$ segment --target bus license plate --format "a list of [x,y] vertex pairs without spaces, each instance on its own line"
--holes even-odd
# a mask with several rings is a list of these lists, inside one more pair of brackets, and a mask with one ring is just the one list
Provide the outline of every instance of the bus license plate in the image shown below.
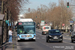
[[28,40],[30,38],[25,38],[25,40]]

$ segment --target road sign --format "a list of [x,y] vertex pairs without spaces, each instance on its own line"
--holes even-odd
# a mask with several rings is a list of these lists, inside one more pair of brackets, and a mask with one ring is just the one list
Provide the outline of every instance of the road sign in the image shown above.
[[72,25],[74,22],[75,21],[70,21],[70,25]]
[[44,19],[43,21],[42,19],[41,23],[45,23]]
[[69,2],[67,2],[67,8],[69,8]]
[[50,23],[50,26],[52,26],[52,23]]
[[70,21],[70,23],[73,23],[75,21]]
[[44,20],[40,21],[43,22],[44,22]]
[[62,24],[62,26],[65,26],[65,24]]
[[41,26],[42,26],[46,23],[45,22],[43,19],[41,22]]
[[37,19],[37,16],[36,17]]

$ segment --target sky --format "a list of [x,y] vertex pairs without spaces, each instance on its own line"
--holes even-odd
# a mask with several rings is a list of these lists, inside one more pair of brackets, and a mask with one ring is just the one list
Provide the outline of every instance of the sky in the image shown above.
[[30,2],[30,4],[26,6],[27,8],[36,9],[38,9],[36,8],[42,4],[48,6],[50,2],[53,2],[58,3],[58,0],[29,0]]
[[[57,4],[57,6],[59,2],[57,1],[59,0],[29,0],[29,4],[23,5],[22,8],[23,10],[22,10],[21,14],[28,12],[27,11],[27,10],[28,8],[33,9],[38,9],[36,8],[40,7],[41,3],[43,5],[49,6],[49,3],[53,3],[53,2]],[[23,11],[25,9],[26,11]]]

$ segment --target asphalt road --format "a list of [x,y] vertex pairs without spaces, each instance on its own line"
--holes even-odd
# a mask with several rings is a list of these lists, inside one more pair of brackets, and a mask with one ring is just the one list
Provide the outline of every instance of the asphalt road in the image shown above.
[[17,42],[17,50],[75,50],[75,43],[71,43],[71,40],[69,35],[67,34],[69,33],[64,33],[63,36],[64,36],[63,43],[57,42],[46,43],[46,35],[42,35],[41,31],[42,32],[43,31],[36,29],[36,41],[23,41]]

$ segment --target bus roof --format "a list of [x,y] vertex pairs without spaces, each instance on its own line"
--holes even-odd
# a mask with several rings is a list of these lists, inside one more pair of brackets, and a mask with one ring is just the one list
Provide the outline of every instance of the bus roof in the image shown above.
[[21,19],[17,21],[19,22],[32,22],[34,21],[30,18],[25,18],[27,19]]

